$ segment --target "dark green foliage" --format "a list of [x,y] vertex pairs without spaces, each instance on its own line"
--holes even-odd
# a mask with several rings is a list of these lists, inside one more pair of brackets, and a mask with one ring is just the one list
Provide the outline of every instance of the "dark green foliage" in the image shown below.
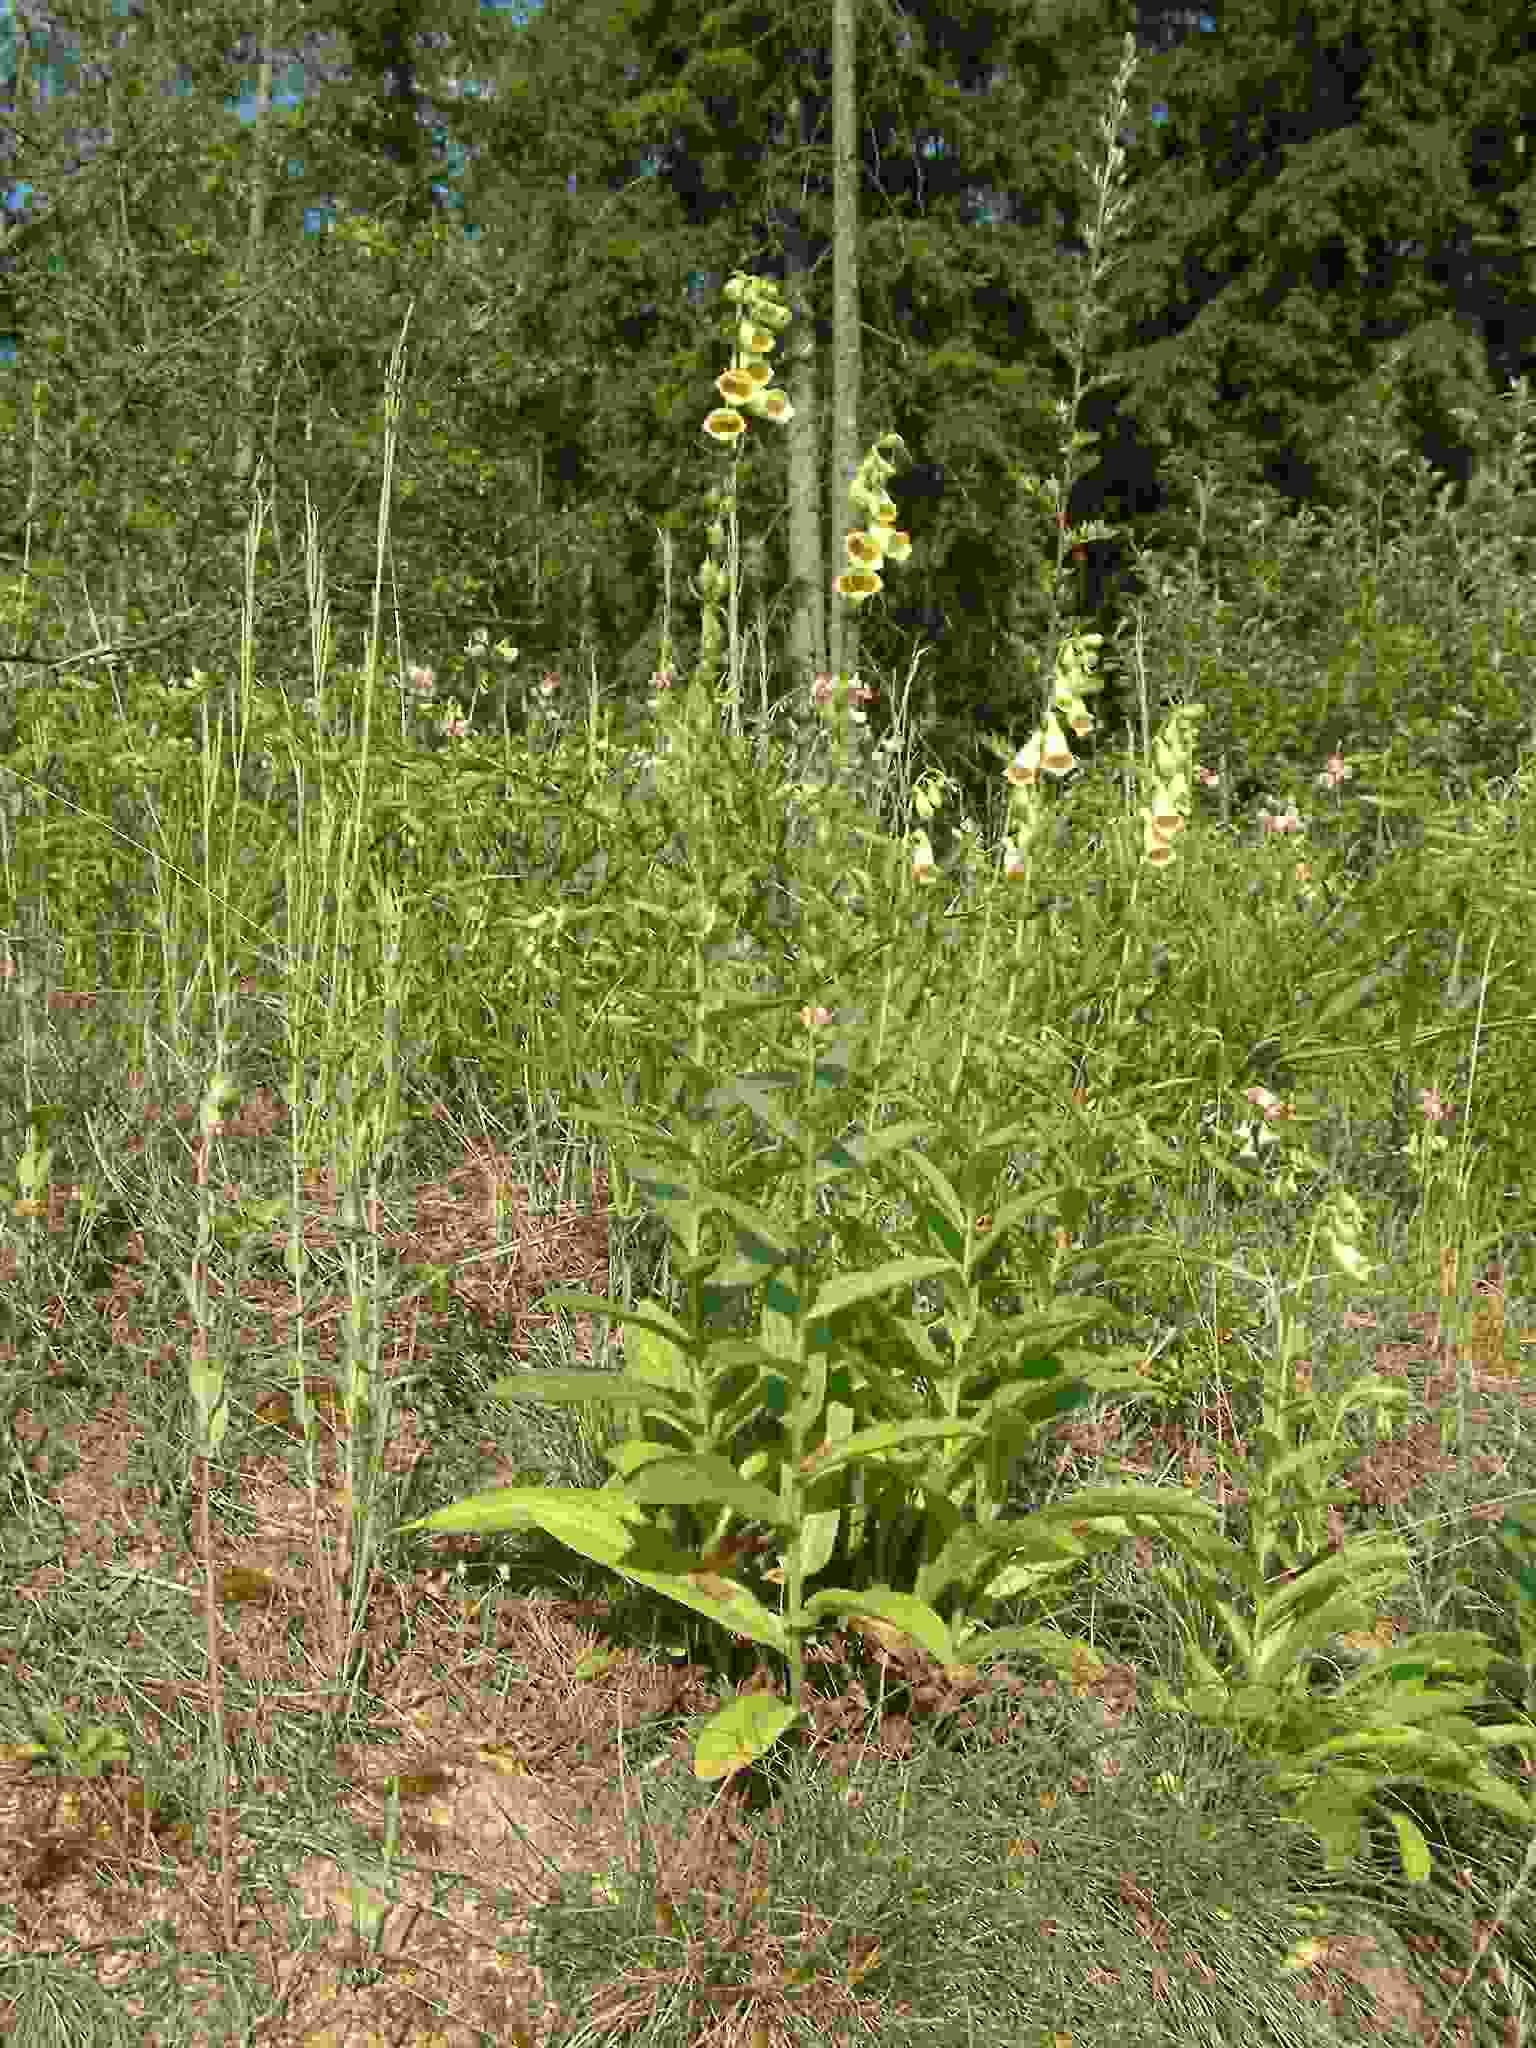
[[[677,537],[675,607],[703,545],[699,423],[729,339],[716,286],[737,266],[779,271],[792,242],[808,264],[822,359],[830,332],[830,127],[825,22],[819,11],[592,4],[546,10],[516,32],[467,5],[448,11],[449,46],[402,68],[415,16],[397,4],[312,24],[344,27],[365,92],[312,92],[269,167],[269,243],[257,284],[264,385],[283,385],[260,430],[279,500],[267,537],[268,626],[286,643],[305,610],[301,489],[316,502],[340,646],[354,655],[374,587],[372,454],[382,369],[412,306],[388,575],[401,610],[407,656],[445,670],[476,626],[523,647],[529,668],[574,663],[585,632],[603,675],[642,688],[659,638],[657,528]],[[1110,581],[1147,542],[1230,579],[1261,502],[1371,512],[1340,424],[1366,407],[1382,347],[1398,340],[1402,439],[1467,479],[1468,439],[1451,408],[1470,401],[1481,437],[1503,375],[1520,366],[1515,214],[1534,58],[1525,16],[1508,5],[1438,17],[1433,35],[1378,0],[1291,23],[1255,0],[1234,0],[1216,26],[1145,57],[1133,81],[1125,135],[1131,220],[1088,352],[1110,375],[1081,408],[1100,445],[1084,455],[1068,508],[1129,529],[1084,551],[1067,603],[1106,632],[1126,606]],[[893,426],[937,488],[899,501],[916,543],[902,580],[862,618],[865,667],[899,683],[925,647],[916,698],[931,745],[979,798],[978,730],[1024,737],[1035,716],[1053,537],[1046,508],[1017,498],[1014,472],[1051,470],[1075,259],[1086,226],[1100,97],[1124,15],[1107,5],[1070,35],[1022,8],[925,7],[861,14],[863,439]],[[53,551],[98,563],[125,548],[137,619],[182,618],[177,658],[212,661],[239,624],[233,586],[248,495],[230,483],[228,262],[246,247],[249,138],[181,139],[135,191],[135,245],[156,251],[143,289],[168,301],[150,325],[125,302],[123,373],[111,395],[60,379],[47,407],[54,458],[45,505],[68,520]],[[1329,582],[1302,590],[1293,572],[1278,593],[1314,634],[1330,672],[1310,693],[1227,707],[1231,751],[1265,738],[1247,779],[1314,746],[1368,669],[1372,734],[1433,712],[1396,695],[1407,670],[1431,697],[1443,689],[1421,642],[1378,649]],[[452,131],[475,154],[463,189],[481,241],[423,211],[431,138],[404,125],[411,94],[493,69],[495,96],[455,102]],[[756,585],[777,635],[785,625],[784,448],[765,445],[742,509],[765,535]],[[73,361],[87,332],[23,246],[16,282],[37,339]],[[380,255],[301,235],[302,212],[330,191],[382,225]],[[1470,233],[1510,318],[1469,325]],[[1129,676],[1111,659],[1098,712],[1114,732],[1130,710]],[[127,477],[144,517],[102,546]],[[14,465],[28,448],[23,405],[7,442]],[[219,89],[206,54],[193,65],[200,93]],[[1222,477],[1222,495],[1201,501],[1194,478]],[[1423,260],[1392,253],[1416,236]]]

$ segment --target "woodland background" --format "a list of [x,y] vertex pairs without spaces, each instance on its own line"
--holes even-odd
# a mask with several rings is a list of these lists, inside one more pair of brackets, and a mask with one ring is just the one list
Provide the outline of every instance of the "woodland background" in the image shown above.
[[[719,284],[737,268],[795,280],[800,329],[831,348],[830,6],[806,0],[549,0],[534,12],[459,0],[324,3],[104,0],[39,10],[14,0],[0,30],[6,223],[0,257],[0,653],[11,660],[0,738],[24,697],[92,672],[91,609],[118,669],[227,671],[237,639],[252,477],[277,493],[258,578],[257,670],[269,684],[305,665],[304,482],[317,509],[341,660],[358,663],[373,584],[385,364],[414,299],[384,609],[401,613],[405,659],[472,693],[463,646],[479,628],[522,649],[521,680],[551,668],[637,705],[658,655],[662,530],[676,540],[672,630],[691,659],[689,599],[719,457],[699,429],[729,345]],[[1081,548],[1074,608],[1112,640],[1144,583],[1145,549],[1177,561],[1195,547],[1215,590],[1305,639],[1338,627],[1329,517],[1352,507],[1388,533],[1394,518],[1346,430],[1389,346],[1401,341],[1401,440],[1449,480],[1455,516],[1473,520],[1503,393],[1536,359],[1536,23],[1525,0],[1212,0],[1208,9],[1043,0],[858,0],[860,448],[895,428],[914,458],[891,482],[914,553],[862,621],[864,672],[902,677],[918,644],[926,747],[972,793],[997,767],[975,744],[985,730],[1022,743],[1039,715],[1033,649],[1047,619],[1055,534],[1015,479],[1055,472],[1076,258],[1085,246],[1100,111],[1128,29],[1142,52],[1123,133],[1132,228],[1094,330],[1084,424],[1099,435],[1069,512],[1122,530]],[[745,462],[743,618],[782,623],[787,568],[783,437],[762,435]],[[1219,689],[1203,741],[1261,777],[1317,751],[1275,705],[1268,739],[1223,727]],[[1530,726],[1481,719],[1465,740],[1484,772],[1509,772]],[[1304,508],[1315,514],[1316,577],[1281,573],[1275,522]],[[1102,733],[1124,735],[1124,673],[1106,651]]]

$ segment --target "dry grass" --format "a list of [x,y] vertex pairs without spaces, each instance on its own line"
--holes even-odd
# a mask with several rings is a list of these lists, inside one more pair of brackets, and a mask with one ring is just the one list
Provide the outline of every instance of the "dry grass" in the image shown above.
[[[71,1649],[77,1678],[65,1716],[132,1730],[151,1774],[118,1763],[91,1777],[13,1761],[5,1770],[0,1963],[85,1970],[111,1999],[114,2028],[138,2038],[299,2046],[611,2040],[691,1996],[691,2040],[721,2044],[878,2037],[903,2015],[881,1992],[879,1942],[802,1899],[794,1928],[769,1911],[771,1844],[787,1818],[783,1793],[745,1772],[712,1797],[690,1777],[688,1718],[718,1703],[719,1676],[635,1635],[631,1605],[618,1590],[517,1592],[487,1576],[482,1538],[434,1538],[428,1555],[381,1563],[349,1665],[338,1667],[337,1611],[312,1562],[342,1540],[340,1403],[325,1398],[344,1298],[311,1304],[316,1404],[326,1421],[316,1532],[288,1393],[253,1371],[238,1449],[220,1471],[213,1523],[230,1743],[236,1763],[237,1954],[221,1952],[216,1835],[174,1792],[206,1768],[207,1673],[144,1674],[131,1618],[194,1655],[201,1569],[186,1508],[155,1481],[145,1439],[194,1331],[186,1311],[164,1320],[143,1235],[128,1230],[89,1299],[52,1301],[59,1387],[39,1386],[13,1410],[14,1453],[30,1473],[33,1570],[9,1543],[7,1688],[24,1699],[50,1698]],[[408,1225],[370,1218],[391,1267],[453,1262],[453,1302],[391,1307],[380,1357],[384,1371],[435,1373],[474,1333],[500,1358],[527,1354],[539,1299],[558,1284],[605,1290],[611,1252],[604,1180],[586,1208],[519,1185],[512,1154],[465,1141],[459,1163],[416,1186]],[[920,1751],[988,1741],[1018,1754],[1038,1739],[1043,1686],[1015,1678],[955,1689],[918,1653],[906,1661],[840,1636],[814,1649],[814,1728],[800,1760],[823,1801],[854,1809]],[[1407,1335],[1376,1347],[1374,1368],[1413,1386],[1425,1420],[1359,1456],[1340,1499],[1350,1522],[1443,1498],[1440,1413],[1466,1380],[1477,1442],[1520,1442],[1536,1385],[1525,1380],[1501,1271],[1488,1271],[1464,1343],[1450,1342],[1450,1297],[1401,1318]],[[1370,2034],[1391,2025],[1428,2044],[1437,2038],[1441,1983],[1465,1968],[1437,1951],[1389,1962],[1362,1935],[1338,1935],[1292,1980],[1295,1996]],[[1125,1413],[1058,1429],[1055,1467],[1084,1485],[1119,1471],[1213,1488],[1201,1429],[1240,1433],[1240,1418],[1220,1396],[1195,1430],[1173,1419],[1127,1439]],[[594,1899],[593,1882],[650,1914],[657,1940],[571,2009],[569,1976],[539,1964],[539,1908]],[[339,1844],[378,1837],[392,1774],[398,1774],[402,1855],[375,1956],[358,1947]],[[1139,1672],[1125,1661],[1062,1706],[1086,1737],[1135,1729]],[[235,1315],[250,1356],[280,1351],[295,1302],[284,1281],[253,1276]],[[432,1457],[438,1422],[405,1393],[387,1466],[403,1503]],[[1114,1883],[1155,1977],[1164,1967],[1170,1924],[1130,1853]],[[281,1103],[258,1090],[220,1133],[262,1183],[261,1150],[285,1142]],[[64,1420],[85,1352],[140,1364],[101,1408]],[[1469,1523],[1512,1479],[1491,1453],[1466,1473]],[[334,1195],[313,1185],[305,1240],[323,1256]],[[481,1437],[481,1484],[512,1483],[519,1471]],[[1038,1858],[1043,1838],[1021,1809],[1012,1855]],[[185,1125],[194,1111],[143,1105],[143,1128]],[[324,1757],[323,1798],[283,1769]],[[69,1233],[69,1189],[54,1189],[47,1230]]]

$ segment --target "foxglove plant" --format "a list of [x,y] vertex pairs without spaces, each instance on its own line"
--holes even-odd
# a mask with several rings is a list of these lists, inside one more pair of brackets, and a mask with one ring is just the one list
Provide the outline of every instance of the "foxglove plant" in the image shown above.
[[[1246,1547],[1219,1535],[1217,1510],[1187,1489],[1126,1485],[1091,1489],[1018,1518],[1008,1515],[1008,1470],[1058,1416],[1108,1392],[1150,1391],[1137,1347],[1089,1351],[1078,1340],[1119,1319],[1106,1301],[1065,1290],[1062,1243],[1044,1253],[1028,1226],[1047,1209],[1075,1236],[1095,1199],[1144,1176],[1159,1152],[1134,1104],[1071,1089],[1064,1053],[1041,1032],[1010,1030],[1033,976],[1035,947],[1017,915],[1011,961],[992,958],[999,909],[1027,904],[1044,851],[1043,775],[1065,778],[1075,762],[1061,725],[1087,733],[1098,636],[1066,632],[1052,652],[1040,730],[1007,762],[1010,818],[1000,871],[981,886],[970,994],[945,986],[936,1023],[922,1014],[933,962],[870,932],[908,932],[938,870],[925,829],[900,846],[879,837],[836,780],[815,790],[817,836],[804,855],[808,935],[782,994],[743,996],[726,951],[746,915],[748,820],[780,826],[791,792],[764,779],[718,731],[713,697],[734,590],[735,488],[720,488],[699,579],[702,647],[685,692],[660,687],[652,798],[679,827],[686,867],[584,916],[581,959],[557,952],[565,920],[529,917],[528,959],[613,995],[644,961],[679,961],[645,983],[657,1019],[628,994],[633,1068],[617,1098],[574,1105],[612,1140],[614,1166],[670,1228],[683,1310],[559,1291],[548,1305],[608,1316],[627,1334],[622,1374],[523,1372],[494,1383],[500,1399],[614,1406],[631,1430],[605,1452],[615,1474],[603,1488],[512,1487],[463,1500],[402,1526],[444,1533],[540,1527],[571,1548],[786,1659],[790,1697],[738,1696],[702,1728],[694,1760],[699,1777],[728,1777],[802,1718],[805,1640],[829,1622],[919,1642],[947,1669],[1025,1650],[1078,1680],[1099,1669],[1092,1646],[1049,1625],[1000,1625],[1003,1602],[1029,1602],[1093,1554],[1133,1538],[1162,1537],[1183,1562],[1180,1592],[1227,1633],[1237,1668],[1224,1675],[1192,1649],[1197,1687],[1171,1704],[1235,1726],[1270,1753],[1335,1859],[1357,1843],[1363,1810],[1395,1778],[1433,1779],[1528,1820],[1536,1817],[1487,1767],[1487,1751],[1532,1729],[1474,1729],[1459,1711],[1475,1693],[1440,1685],[1446,1670],[1479,1671],[1481,1638],[1422,1637],[1342,1695],[1315,1697],[1306,1659],[1336,1628],[1359,1625],[1408,1560],[1386,1539],[1356,1540],[1271,1593],[1268,1566],[1288,1519],[1312,1536],[1327,1517],[1321,1494],[1296,1482],[1339,1462],[1338,1414],[1322,1444],[1295,1439],[1312,1406],[1291,1396],[1286,1345],[1266,1384],[1266,1423],[1246,1469],[1251,1509]],[[1114,827],[1108,854],[1133,870],[1132,894],[1173,870],[1188,821],[1198,705],[1173,711],[1152,748],[1137,822]],[[789,315],[765,280],[733,276],[736,354],[705,432],[738,446],[750,416],[783,423],[789,400],[771,385],[770,354]],[[857,604],[881,588],[881,567],[911,553],[882,485],[896,441],[872,448],[852,493],[865,515],[835,590]],[[1305,1258],[1321,1238],[1341,1274],[1363,1273],[1358,1205],[1338,1191],[1320,1207]],[[1188,1253],[1140,1231],[1093,1247],[1106,1280]],[[989,1099],[1073,1103],[1072,1114],[1030,1112],[978,1129],[966,1083],[999,1066]],[[1106,228],[1132,44],[1109,110],[1094,257]],[[859,1177],[904,1220],[882,1224],[822,1203]],[[1129,918],[1109,1017],[1111,1039],[1131,1033]],[[880,1111],[913,1103],[904,1069],[932,1077],[921,1114],[881,1125]],[[854,874],[866,911],[851,940],[834,892]],[[1021,1145],[1042,1154],[1037,1180],[1020,1190],[1007,1178]],[[936,1319],[903,1312],[902,1298],[922,1285],[942,1290]],[[759,1296],[755,1328],[723,1329],[722,1309]],[[1404,1862],[1418,1875],[1428,1850],[1399,1813]],[[838,678],[822,709],[851,719],[853,679]],[[745,1109],[770,1136],[767,1146],[740,1143],[733,1119]],[[733,1047],[750,1031],[769,1059],[742,1073]],[[1383,1406],[1394,1392],[1371,1380],[1349,1397]],[[1075,403],[1063,413],[1068,471],[1077,445]],[[1131,1172],[1109,1170],[1116,1145],[1144,1156]],[[855,1081],[866,1102],[862,1134],[849,1135]],[[685,1046],[674,1037],[679,1009],[692,1019]],[[767,1543],[773,1569],[743,1563]],[[1073,535],[1058,519],[1058,566]],[[835,1561],[842,1583],[812,1586]]]
[[[1308,1666],[1333,1636],[1346,1632],[1368,1640],[1381,1623],[1380,1606],[1408,1573],[1410,1559],[1400,1539],[1346,1533],[1325,1480],[1359,1454],[1341,1427],[1350,1409],[1372,1407],[1381,1430],[1390,1411],[1412,1405],[1408,1390],[1373,1376],[1354,1381],[1326,1405],[1297,1359],[1303,1343],[1295,1320],[1281,1312],[1277,1295],[1278,1353],[1265,1371],[1262,1430],[1240,1465],[1223,1444],[1212,1448],[1234,1484],[1248,1482],[1250,1530],[1246,1546],[1192,1526],[1178,1531],[1178,1566],[1156,1568],[1186,1624],[1185,1653],[1198,1684],[1183,1693],[1160,1683],[1153,1690],[1159,1703],[1232,1730],[1245,1745],[1274,1762],[1269,1781],[1278,1795],[1297,1795],[1294,1814],[1323,1841],[1328,1869],[1341,1869],[1361,1854],[1367,1807],[1382,1813],[1397,1835],[1404,1871],[1414,1883],[1426,1881],[1433,1863],[1421,1828],[1384,1795],[1392,1785],[1409,1784],[1455,1791],[1519,1823],[1536,1824],[1536,1806],[1488,1766],[1492,1751],[1507,1747],[1530,1752],[1536,1727],[1529,1719],[1478,1727],[1464,1710],[1489,1703],[1480,1680],[1497,1659],[1481,1632],[1424,1632],[1393,1645],[1329,1695],[1314,1690]],[[1338,1269],[1358,1278],[1368,1270],[1359,1247],[1364,1217],[1355,1199],[1339,1190],[1320,1206],[1301,1263],[1302,1285],[1320,1232]],[[1201,1629],[1214,1621],[1236,1652],[1237,1671],[1222,1674],[1199,1647]],[[1231,1596],[1239,1588],[1253,1612],[1245,1619]]]

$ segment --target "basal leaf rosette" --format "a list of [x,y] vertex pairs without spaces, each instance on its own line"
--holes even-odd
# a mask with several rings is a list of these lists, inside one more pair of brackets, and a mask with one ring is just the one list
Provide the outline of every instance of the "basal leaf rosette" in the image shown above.
[[[1331,1870],[1360,1856],[1368,1810],[1373,1809],[1395,1829],[1405,1872],[1416,1883],[1427,1879],[1432,1861],[1421,1829],[1387,1796],[1397,1783],[1453,1791],[1528,1826],[1536,1825],[1536,1804],[1489,1767],[1493,1751],[1536,1746],[1536,1722],[1526,1719],[1479,1726],[1466,1710],[1491,1704],[1481,1682],[1498,1654],[1481,1632],[1424,1632],[1399,1641],[1381,1609],[1411,1569],[1407,1547],[1393,1536],[1347,1532],[1336,1502],[1336,1474],[1359,1453],[1342,1428],[1351,1409],[1371,1409],[1379,1429],[1415,1402],[1406,1388],[1374,1376],[1353,1380],[1326,1398],[1313,1384],[1298,1323],[1282,1311],[1277,1348],[1265,1371],[1262,1424],[1242,1459],[1213,1446],[1239,1498],[1245,1489],[1249,1536],[1241,1545],[1208,1528],[1182,1524],[1171,1534],[1179,1564],[1155,1569],[1184,1628],[1184,1654],[1196,1683],[1183,1691],[1156,1685],[1159,1703],[1230,1729],[1255,1753],[1274,1760],[1269,1782],[1280,1795],[1293,1795],[1295,1819],[1319,1834]],[[1319,1205],[1299,1264],[1305,1281],[1320,1236],[1335,1266],[1355,1279],[1369,1271],[1362,1254],[1363,1214],[1355,1198],[1337,1190]],[[1317,1689],[1316,1660],[1345,1633],[1367,1656],[1366,1667],[1328,1692]],[[1226,1639],[1232,1658],[1223,1671],[1200,1645],[1212,1632]],[[1213,1267],[1223,1263],[1196,1252],[1189,1255]]]
[[[802,1701],[804,1640],[818,1628],[862,1618],[902,1632],[952,1668],[1027,1649],[1069,1675],[1093,1649],[1049,1627],[990,1628],[985,1620],[1008,1593],[1034,1589],[1129,1536],[1134,1523],[1214,1522],[1217,1511],[1187,1491],[1132,1485],[1098,1488],[1016,1519],[1005,1512],[1005,1465],[1057,1417],[1106,1390],[1136,1391],[1138,1350],[1067,1354],[1074,1338],[1116,1317],[1108,1302],[1073,1296],[1012,1319],[989,1309],[984,1269],[1029,1202],[986,1189],[989,1217],[960,1188],[976,1184],[973,1147],[937,1159],[912,1148],[920,1127],[904,1122],[845,1141],[846,1105],[817,1084],[814,1033],[808,1032],[796,1101],[789,1106],[752,1076],[715,1095],[715,1119],[729,1097],[752,1102],[798,1158],[799,1217],[788,1219],[697,1172],[704,1132],[652,1130],[653,1149],[673,1161],[634,1180],[669,1224],[687,1297],[685,1313],[561,1291],[548,1304],[610,1317],[626,1331],[623,1373],[523,1373],[495,1383],[498,1398],[611,1405],[631,1416],[633,1433],[608,1450],[615,1476],[601,1489],[513,1488],[471,1498],[404,1526],[441,1532],[538,1526],[584,1555],[787,1658],[793,1721]],[[914,1226],[867,1270],[841,1270],[814,1201],[818,1187],[868,1173],[876,1162],[904,1183]],[[949,1347],[942,1351],[901,1307],[913,1288],[931,1281],[945,1288]],[[879,1555],[886,1508],[900,1501],[920,1515],[915,1557]],[[746,1288],[759,1304],[755,1330],[721,1331],[709,1305]],[[774,1565],[752,1576],[724,1568],[746,1553],[745,1523],[767,1530]],[[863,1582],[808,1587],[836,1555]],[[736,1178],[753,1189],[763,1170],[749,1152]],[[863,1472],[871,1489],[855,1504],[847,1481]],[[731,1708],[709,1725],[741,1736]],[[770,1439],[741,1452],[736,1443],[749,1428]]]

